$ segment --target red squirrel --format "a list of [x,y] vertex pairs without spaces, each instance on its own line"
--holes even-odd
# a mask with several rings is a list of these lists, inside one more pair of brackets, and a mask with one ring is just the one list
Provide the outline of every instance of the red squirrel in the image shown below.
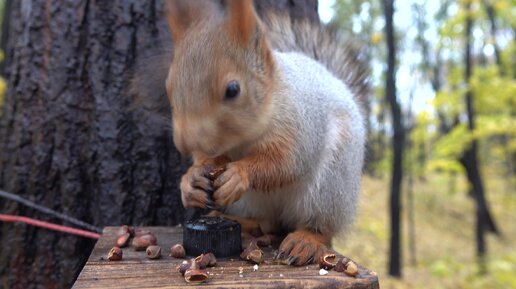
[[[279,256],[287,259],[290,265],[304,265],[315,261],[327,250],[332,238],[347,231],[355,216],[360,186],[366,131],[359,101],[367,95],[365,70],[358,60],[358,54],[351,46],[344,43],[338,34],[308,20],[292,21],[287,14],[270,12],[262,18],[258,17],[251,0],[202,1],[176,0],[167,2],[167,18],[174,45],[173,57],[165,83],[169,103],[172,110],[173,141],[181,153],[192,157],[193,164],[182,178],[180,186],[183,205],[187,207],[219,207],[224,214],[241,222],[245,231],[257,226],[265,233],[275,233],[285,229],[288,234],[279,247]],[[225,171],[212,183],[205,175],[209,169],[220,165],[225,166]],[[212,198],[207,194],[213,190]]]

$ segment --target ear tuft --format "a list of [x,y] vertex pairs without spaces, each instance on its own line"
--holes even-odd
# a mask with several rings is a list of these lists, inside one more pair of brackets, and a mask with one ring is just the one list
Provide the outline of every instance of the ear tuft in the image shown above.
[[229,29],[240,43],[243,45],[247,45],[258,27],[258,20],[254,9],[252,0],[227,0]]
[[218,8],[214,1],[204,0],[167,0],[165,8],[167,21],[174,41],[177,42],[181,41],[184,37],[186,30],[192,26],[195,22],[204,21],[210,18],[213,14],[217,13]]

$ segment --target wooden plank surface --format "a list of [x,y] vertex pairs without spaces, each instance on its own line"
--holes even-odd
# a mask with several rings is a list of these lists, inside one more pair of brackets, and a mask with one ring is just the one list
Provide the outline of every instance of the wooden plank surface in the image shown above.
[[[97,243],[86,264],[75,283],[72,289],[95,288],[197,288],[333,288],[374,289],[379,288],[378,278],[375,274],[360,266],[358,277],[350,277],[342,273],[331,271],[326,276],[320,276],[318,265],[297,267],[281,265],[272,260],[273,248],[264,248],[267,263],[259,265],[258,271],[253,271],[253,265],[238,259],[218,259],[218,267],[208,268],[209,276],[207,282],[197,285],[187,284],[176,268],[184,260],[168,257],[169,249],[173,244],[182,243],[182,227],[143,227],[156,235],[163,254],[162,258],[157,260],[147,260],[145,252],[137,252],[131,247],[123,248],[123,260],[115,262],[106,260],[109,249],[114,246],[120,227],[106,227],[101,238]],[[243,274],[239,274],[239,267],[243,267]]]

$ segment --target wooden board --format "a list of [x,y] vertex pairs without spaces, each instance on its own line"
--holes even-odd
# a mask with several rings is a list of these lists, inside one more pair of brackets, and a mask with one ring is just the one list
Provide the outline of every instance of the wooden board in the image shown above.
[[[101,238],[97,243],[86,264],[73,287],[74,289],[91,288],[125,288],[205,288],[332,288],[375,289],[379,288],[378,278],[375,273],[359,266],[359,274],[356,278],[347,276],[343,273],[331,271],[326,276],[320,276],[318,265],[296,267],[277,264],[272,258],[273,248],[264,248],[266,255],[266,263],[259,265],[258,271],[253,271],[253,265],[238,259],[230,259],[218,260],[218,267],[208,268],[209,276],[207,282],[199,285],[188,285],[176,268],[184,260],[168,257],[169,249],[173,244],[182,243],[182,227],[147,227],[143,228],[153,232],[158,238],[158,243],[163,249],[163,258],[156,260],[147,260],[145,252],[137,252],[132,248],[123,248],[123,261],[108,261],[106,257],[110,249],[114,244],[120,227],[106,227]],[[243,274],[239,274],[239,267],[243,267]]]

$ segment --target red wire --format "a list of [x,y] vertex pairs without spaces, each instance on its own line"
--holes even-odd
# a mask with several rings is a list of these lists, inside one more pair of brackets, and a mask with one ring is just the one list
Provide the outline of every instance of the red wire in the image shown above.
[[100,239],[101,235],[93,232],[83,230],[65,226],[55,224],[26,217],[20,216],[0,214],[0,221],[9,222],[20,222],[35,226],[36,226],[52,230],[71,234],[85,237],[95,239]]

